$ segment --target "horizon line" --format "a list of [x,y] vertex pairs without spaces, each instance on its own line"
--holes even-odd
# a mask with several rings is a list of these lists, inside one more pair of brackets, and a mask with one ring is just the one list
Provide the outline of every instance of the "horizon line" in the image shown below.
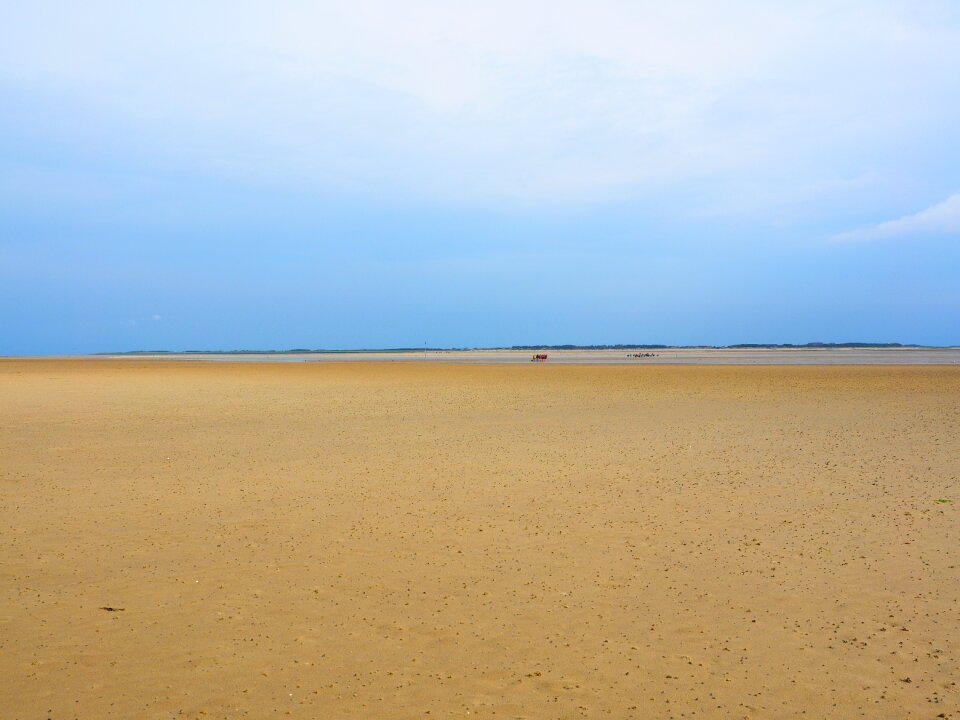
[[202,355],[253,354],[273,355],[292,354],[408,353],[421,352],[520,351],[543,350],[660,350],[705,349],[721,350],[728,349],[883,349],[955,349],[960,345],[931,345],[895,342],[850,342],[766,343],[696,344],[617,343],[613,344],[525,344],[494,346],[414,346],[350,348],[304,348],[300,347],[285,349],[194,349],[175,350],[163,349],[90,352],[86,356],[140,355]]

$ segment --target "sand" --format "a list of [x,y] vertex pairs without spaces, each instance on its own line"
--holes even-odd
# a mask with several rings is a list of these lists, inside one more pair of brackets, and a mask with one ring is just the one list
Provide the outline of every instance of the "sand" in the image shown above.
[[395,363],[219,363],[128,360],[6,361],[0,369],[0,718],[581,718],[960,718],[960,367],[769,367],[478,365]]
[[[891,348],[873,347],[869,348],[692,348],[596,350],[537,350],[548,354],[550,364],[605,365],[689,364],[748,365],[887,365],[891,364],[960,365],[960,347],[927,348],[923,347],[901,347]],[[494,350],[425,350],[421,351],[260,353],[217,353],[140,355],[139,358],[241,362],[417,362],[492,364],[525,364],[531,361],[532,351]],[[134,357],[117,355],[112,357],[130,359]]]

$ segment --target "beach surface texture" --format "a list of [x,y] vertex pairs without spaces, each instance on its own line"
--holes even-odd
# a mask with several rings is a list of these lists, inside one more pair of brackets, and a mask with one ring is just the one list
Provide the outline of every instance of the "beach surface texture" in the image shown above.
[[772,366],[477,364],[398,362],[289,363],[132,360],[0,360],[0,718],[12,720],[110,718],[907,718],[960,718],[960,366]]

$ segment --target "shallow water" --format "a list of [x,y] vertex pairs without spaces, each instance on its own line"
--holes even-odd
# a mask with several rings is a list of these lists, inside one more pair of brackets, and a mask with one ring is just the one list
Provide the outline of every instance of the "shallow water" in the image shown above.
[[[676,349],[653,351],[654,357],[633,358],[625,351],[548,351],[549,357],[545,364],[613,365],[681,364],[704,365],[946,365],[960,364],[960,348],[920,348],[874,349],[853,348],[849,349]],[[500,364],[531,363],[532,352],[479,350],[475,351],[384,352],[265,354],[177,354],[118,356],[107,356],[112,358],[194,360],[225,362],[426,362]]]

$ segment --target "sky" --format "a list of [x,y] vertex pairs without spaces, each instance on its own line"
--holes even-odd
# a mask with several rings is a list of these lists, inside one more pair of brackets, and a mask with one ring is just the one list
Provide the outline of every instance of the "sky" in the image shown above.
[[351,0],[344,2],[21,2],[0,2],[0,354],[68,354],[148,349],[471,347],[529,344],[812,342],[864,341],[960,345],[960,2],[708,2]]

